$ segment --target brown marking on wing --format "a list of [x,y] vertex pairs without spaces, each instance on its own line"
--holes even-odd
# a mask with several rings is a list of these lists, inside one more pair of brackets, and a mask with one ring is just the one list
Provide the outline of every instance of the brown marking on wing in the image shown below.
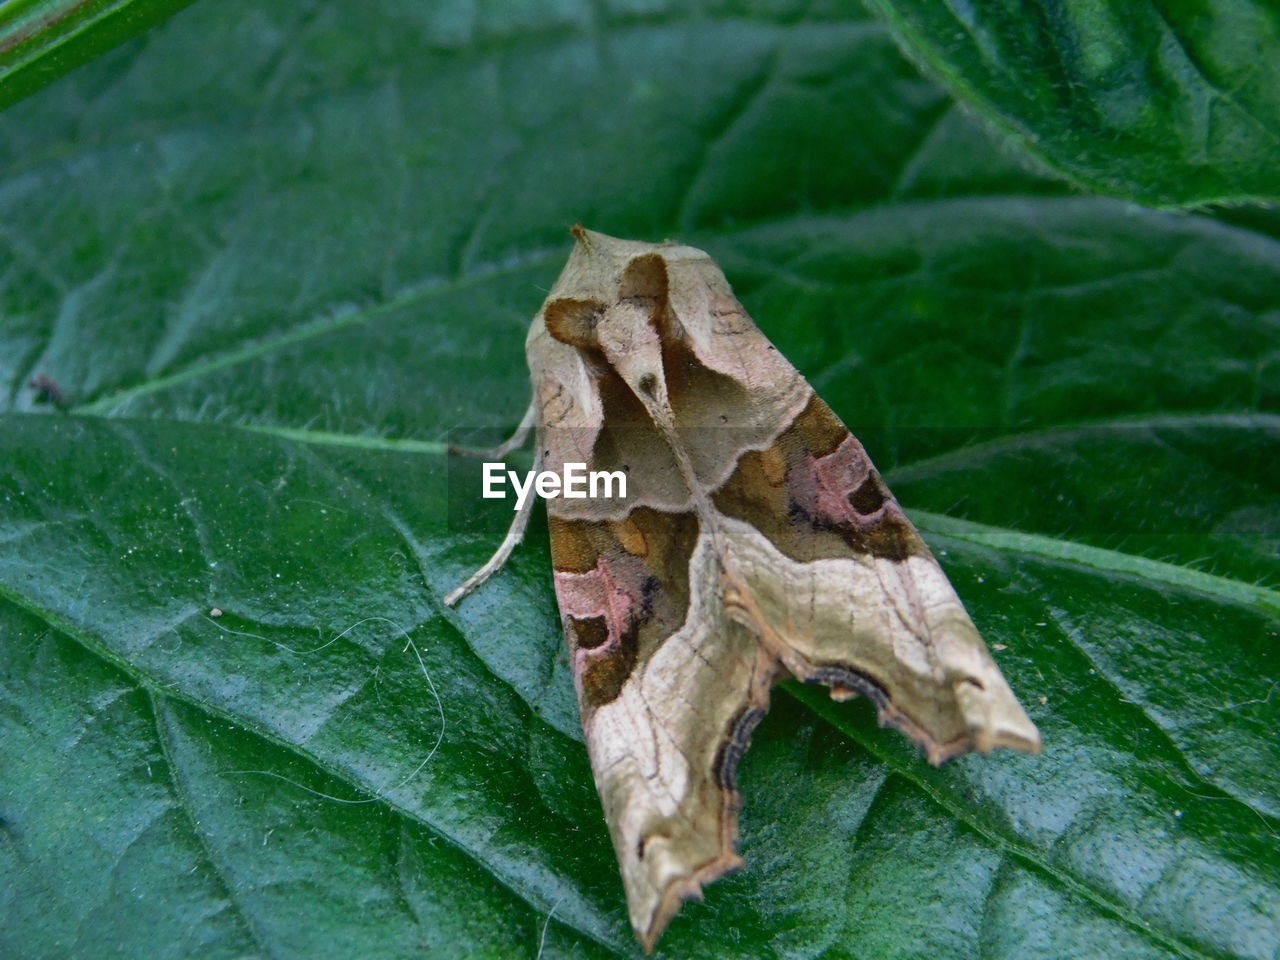
[[665,258],[659,253],[653,252],[634,257],[629,261],[619,281],[618,299],[641,303],[647,307],[651,315],[661,307],[665,308],[668,301],[669,281]]
[[699,527],[694,514],[671,514],[640,507],[621,522],[568,520],[551,517],[551,536],[557,598],[564,623],[584,716],[592,709],[615,699],[636,665],[683,623],[689,603],[688,567]]
[[544,317],[547,330],[555,339],[580,349],[595,349],[594,329],[605,305],[598,300],[563,297],[548,302],[544,308]]
[[888,491],[877,472],[873,470],[856,490],[849,493],[846,498],[849,505],[859,516],[867,517],[877,513],[884,505],[889,496]]
[[636,556],[645,556],[648,552],[648,542],[643,530],[635,521],[629,517],[612,524],[614,534],[620,546],[629,553]]
[[610,647],[602,651],[584,651],[578,662],[579,680],[584,701],[593,707],[612,702],[620,693],[623,685],[630,676],[636,660],[637,644],[636,630],[633,628],[622,633]]
[[715,507],[725,515],[746,521],[768,536],[783,553],[795,560],[806,561],[848,556],[849,551],[900,562],[911,556],[928,556],[927,548],[873,467],[867,453],[816,394],[803,412],[769,450],[748,452],[741,457],[737,470],[713,496]]
[[548,518],[553,567],[557,571],[576,573],[584,573],[595,568],[599,555],[596,544],[590,534],[590,525],[582,521],[565,520],[552,514]]
[[814,393],[809,402],[790,428],[795,433],[796,443],[800,448],[808,451],[815,457],[822,457],[834,452],[849,434],[848,429],[821,398]]
[[788,465],[784,451],[777,446],[758,452],[758,454],[762,477],[771,487],[780,487],[785,483],[788,470]]
[[567,619],[568,637],[571,647],[576,650],[592,650],[604,645],[609,639],[610,633],[608,620],[605,616],[601,616]]

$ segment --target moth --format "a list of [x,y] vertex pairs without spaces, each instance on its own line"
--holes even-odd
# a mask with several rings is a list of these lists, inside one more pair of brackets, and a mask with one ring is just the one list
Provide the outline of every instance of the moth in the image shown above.
[[[535,470],[583,462],[592,470],[623,470],[630,481],[626,498],[547,499],[555,589],[569,650],[591,764],[621,871],[632,925],[645,950],[650,952],[685,898],[701,896],[702,886],[745,864],[737,852],[740,797],[734,773],[780,677],[825,685],[837,701],[863,695],[875,704],[881,724],[894,726],[922,747],[934,765],[968,751],[1041,750],[1041,736],[1013,694],[943,572],[854,436],[755,325],[708,254],[688,246],[619,240],[575,226],[575,249],[529,330],[526,347],[535,398],[514,437],[485,456],[502,457],[536,431]],[[445,599],[454,605],[502,566],[525,532],[532,496],[491,560]]]

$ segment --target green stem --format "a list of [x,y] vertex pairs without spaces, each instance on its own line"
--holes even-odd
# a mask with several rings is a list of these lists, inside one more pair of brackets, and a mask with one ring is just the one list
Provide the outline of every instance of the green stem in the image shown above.
[[163,20],[194,0],[6,0],[0,0],[0,108],[11,105],[73,69],[90,61]]

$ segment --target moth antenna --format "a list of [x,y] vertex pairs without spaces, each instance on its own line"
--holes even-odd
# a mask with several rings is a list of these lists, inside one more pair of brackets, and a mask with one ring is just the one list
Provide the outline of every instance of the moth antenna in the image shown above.
[[[503,567],[516,547],[523,540],[536,496],[526,496],[524,503],[519,508],[502,542],[490,558],[465,581],[446,596],[444,602],[446,606],[453,607]],[[535,476],[542,467],[542,449],[539,443],[532,467],[532,471]]]
[[522,420],[512,435],[502,443],[494,447],[485,449],[466,448],[449,445],[447,449],[448,454],[488,460],[500,460],[511,452],[524,446],[535,421],[536,415],[536,401],[531,401]]

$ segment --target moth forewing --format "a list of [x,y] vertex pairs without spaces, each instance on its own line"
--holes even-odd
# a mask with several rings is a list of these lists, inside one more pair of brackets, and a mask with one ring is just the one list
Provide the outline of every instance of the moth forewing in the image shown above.
[[964,752],[1002,747],[1039,752],[1040,735],[1010,690],[946,577],[856,439],[752,322],[709,255],[688,246],[621,241],[577,226],[571,258],[531,326],[527,341],[539,459],[550,470],[572,461],[627,475],[627,496],[548,499],[555,588],[569,649],[592,768],[620,866],[633,927],[649,951],[686,898],[738,866],[736,766],[768,704],[771,685],[783,675],[828,685],[833,697],[868,696],[882,719],[920,744],[934,764]]

